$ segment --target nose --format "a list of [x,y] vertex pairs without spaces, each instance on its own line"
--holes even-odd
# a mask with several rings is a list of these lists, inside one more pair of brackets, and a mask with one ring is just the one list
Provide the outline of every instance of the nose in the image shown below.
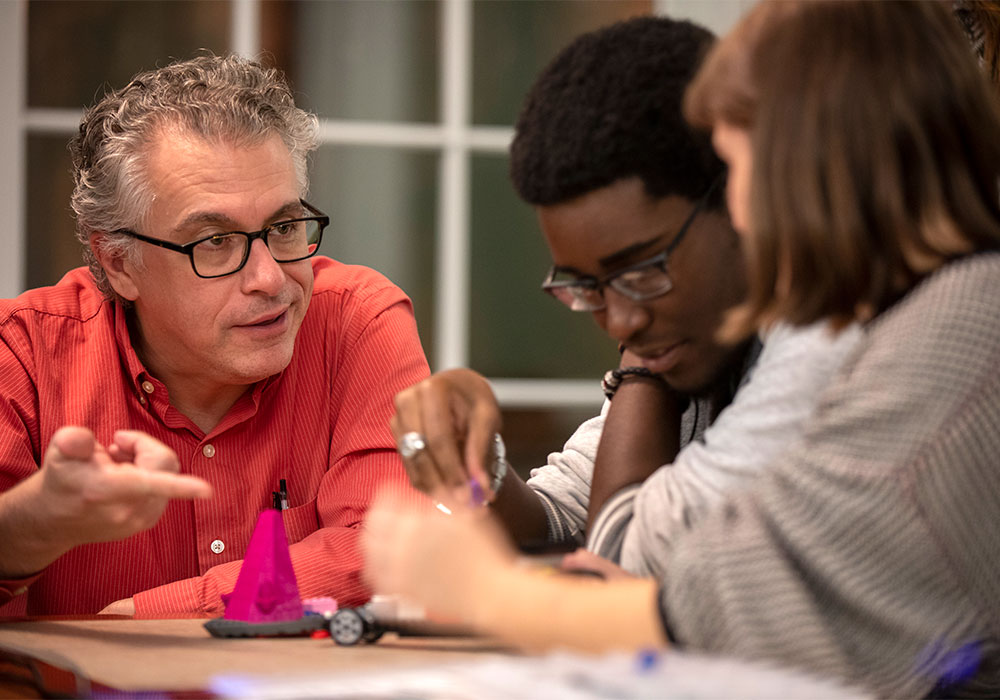
[[276,262],[262,239],[252,241],[247,262],[241,272],[243,279],[243,289],[245,293],[262,292],[270,296],[276,295],[281,289],[285,280],[285,274],[280,265]]
[[605,309],[595,313],[595,317],[598,323],[610,337],[621,343],[627,344],[636,334],[646,328],[650,324],[651,314],[642,303],[631,300],[609,287],[604,290]]

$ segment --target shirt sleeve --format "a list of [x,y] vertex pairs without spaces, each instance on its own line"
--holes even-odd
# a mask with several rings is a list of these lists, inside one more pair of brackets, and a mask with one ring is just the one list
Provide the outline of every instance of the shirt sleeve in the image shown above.
[[566,442],[561,452],[553,452],[548,455],[547,464],[532,470],[527,484],[539,496],[546,513],[548,524],[548,542],[553,543],[574,543],[582,545],[584,539],[594,462],[609,402],[605,401],[601,414],[582,423]]
[[860,685],[882,697],[924,697],[936,687],[938,696],[996,696],[1000,689],[1000,646],[997,642],[1000,556],[1000,472],[996,469],[1000,445],[1000,373],[1000,330],[995,311],[1000,288],[992,266],[993,279],[971,279],[957,303],[912,305],[893,322],[873,326],[860,354],[830,386],[802,440],[765,471],[751,489],[728,497],[688,536],[678,539],[664,566],[663,607],[673,634],[688,648],[780,663]]
[[[25,351],[30,345],[20,333],[15,320],[9,320],[0,334],[0,374],[4,379],[0,389],[0,467],[0,493],[5,492],[37,471],[39,464],[33,435],[37,436],[38,426],[37,394],[35,390],[29,353]],[[20,614],[25,612],[19,608],[2,608],[11,601],[26,592],[29,586],[40,577],[40,573],[27,577],[0,581],[0,608],[3,614]]]
[[635,575],[660,576],[664,573],[663,564],[676,536],[692,527],[713,506],[721,501],[727,492],[747,485],[776,457],[801,437],[805,424],[812,415],[819,395],[862,337],[860,327],[853,325],[834,335],[824,321],[801,329],[779,323],[768,332],[758,361],[728,407],[705,432],[702,441],[691,441],[681,450],[672,464],[659,468],[643,485],[625,488],[609,500],[598,515],[588,541],[588,549],[616,562]]
[[[342,606],[356,606],[367,600],[371,594],[361,577],[363,563],[357,540],[365,512],[378,489],[394,487],[418,500],[424,498],[411,487],[388,426],[394,411],[394,394],[430,374],[419,340],[410,302],[398,292],[383,297],[393,301],[366,322],[352,342],[350,338],[342,349],[330,390],[334,403],[329,468],[320,485],[316,503],[320,529],[289,547],[301,596],[334,596]],[[138,615],[185,611],[222,614],[221,594],[233,590],[242,563],[241,559],[214,567],[201,576],[160,586],[133,596]]]

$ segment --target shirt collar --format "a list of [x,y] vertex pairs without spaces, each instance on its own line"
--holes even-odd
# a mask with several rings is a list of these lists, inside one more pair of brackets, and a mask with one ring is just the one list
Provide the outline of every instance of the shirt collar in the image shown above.
[[[144,398],[149,393],[144,388],[144,383],[150,382],[162,395],[166,396],[166,387],[145,368],[136,351],[132,341],[129,326],[129,317],[132,312],[124,307],[120,301],[116,300],[113,307],[115,338],[119,352],[119,356],[137,395]],[[280,372],[254,384],[250,393],[254,406],[258,406],[262,393],[273,385],[282,374]]]
[[138,357],[137,353],[132,343],[128,325],[128,318],[129,312],[120,301],[115,300],[113,309],[115,338],[118,348],[121,361],[136,391],[142,395],[142,383],[151,377]]

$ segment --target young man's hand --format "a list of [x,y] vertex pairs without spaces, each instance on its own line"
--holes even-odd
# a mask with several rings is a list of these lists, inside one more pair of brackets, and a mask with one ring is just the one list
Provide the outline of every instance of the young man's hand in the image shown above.
[[403,460],[411,481],[417,489],[434,496],[466,488],[473,477],[483,489],[488,489],[492,480],[487,468],[492,455],[493,435],[499,432],[501,424],[500,408],[486,379],[474,371],[466,369],[454,369],[437,373],[425,380],[399,393],[395,398],[396,414],[391,422],[391,428],[398,445],[409,432],[422,436],[425,447]]

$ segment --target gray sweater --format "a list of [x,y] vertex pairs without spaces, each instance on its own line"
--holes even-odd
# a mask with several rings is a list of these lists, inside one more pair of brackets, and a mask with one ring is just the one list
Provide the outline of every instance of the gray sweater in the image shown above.
[[900,302],[869,324],[857,351],[824,392],[804,436],[743,492],[731,494],[690,532],[675,540],[662,576],[661,605],[667,631],[684,647],[774,661],[861,685],[883,696],[921,696],[945,686],[947,695],[1000,694],[1000,253],[989,253],[954,262],[927,279]]
[[[673,463],[663,466],[643,484],[625,488],[606,503],[587,538],[587,547],[638,575],[659,575],[673,539],[694,525],[700,516],[720,501],[728,490],[743,486],[800,436],[803,426],[812,415],[818,395],[855,346],[862,333],[856,325],[833,337],[823,322],[800,329],[780,323],[763,336],[763,347],[752,348],[732,402],[724,408],[694,401],[682,425],[683,446]],[[546,504],[551,540],[583,542],[594,460],[609,403],[600,416],[583,423],[565,445],[563,452],[549,454],[548,465],[534,470],[528,483]]]

